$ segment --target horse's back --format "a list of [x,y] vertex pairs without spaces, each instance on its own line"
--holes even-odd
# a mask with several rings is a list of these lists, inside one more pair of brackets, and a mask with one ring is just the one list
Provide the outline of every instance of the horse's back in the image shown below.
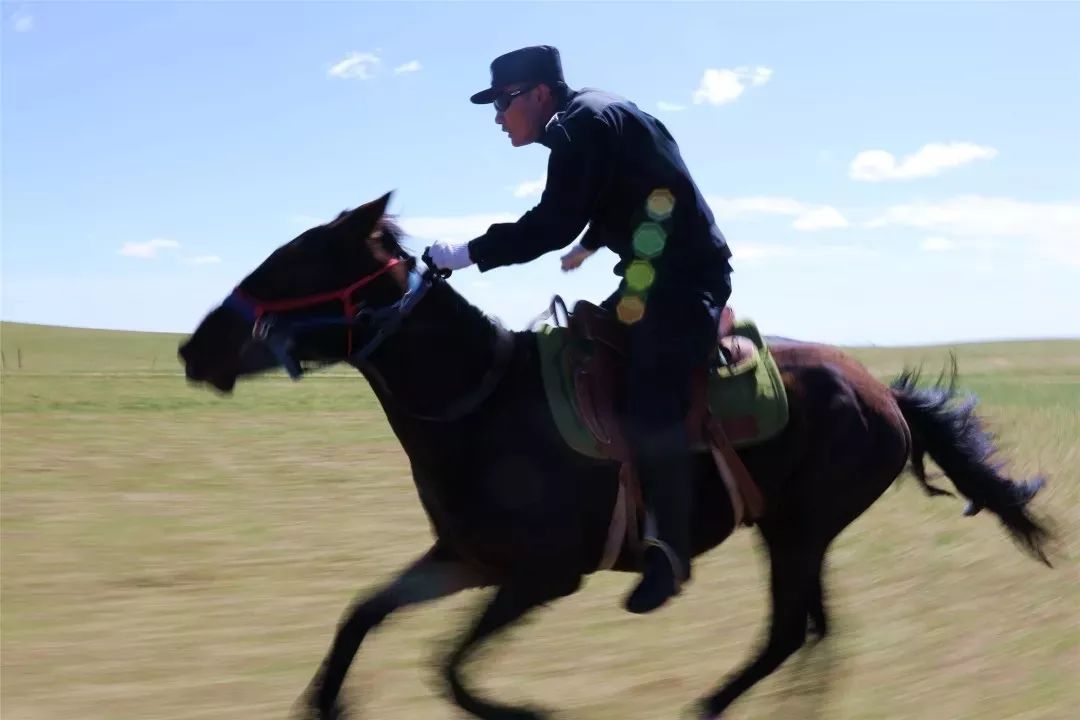
[[777,338],[771,338],[769,345],[793,402],[801,405],[815,444],[823,443],[852,460],[862,460],[864,472],[877,471],[884,477],[895,478],[902,470],[911,451],[910,431],[890,387],[872,374],[866,366],[838,347],[825,344]]
[[836,384],[855,394],[872,409],[890,414],[897,408],[895,399],[890,388],[872,375],[866,367],[852,356],[835,346],[771,336],[768,340],[770,350],[780,370],[788,376],[785,382],[796,382],[799,377],[809,373],[822,373],[832,378]]

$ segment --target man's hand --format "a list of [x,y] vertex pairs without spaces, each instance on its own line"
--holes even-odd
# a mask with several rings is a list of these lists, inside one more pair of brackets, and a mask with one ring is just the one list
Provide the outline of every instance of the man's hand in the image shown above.
[[561,257],[561,267],[564,272],[575,269],[581,265],[588,257],[592,255],[595,251],[583,247],[580,243],[576,243],[569,252]]
[[467,242],[455,243],[441,240],[435,242],[430,249],[430,257],[439,270],[458,270],[469,266],[474,263],[470,256]]

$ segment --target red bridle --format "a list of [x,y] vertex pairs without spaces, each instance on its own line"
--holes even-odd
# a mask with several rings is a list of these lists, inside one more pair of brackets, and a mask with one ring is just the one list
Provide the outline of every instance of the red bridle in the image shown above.
[[[236,300],[243,304],[243,309],[248,313],[253,324],[253,335],[260,331],[260,321],[268,315],[311,307],[339,300],[343,306],[344,319],[351,320],[355,315],[358,307],[351,297],[354,293],[372,282],[403,262],[401,258],[393,258],[378,270],[363,277],[346,287],[339,290],[287,299],[267,301],[261,301],[252,297],[238,287],[231,293],[232,307],[237,307]],[[347,353],[351,355],[353,337],[352,326],[348,325]]]

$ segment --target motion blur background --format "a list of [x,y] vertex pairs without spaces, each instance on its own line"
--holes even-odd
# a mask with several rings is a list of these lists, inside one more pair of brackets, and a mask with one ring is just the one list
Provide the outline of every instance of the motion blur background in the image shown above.
[[[490,59],[517,46],[546,42],[560,47],[569,83],[622,93],[669,125],[735,253],[734,308],[768,333],[843,344],[884,380],[912,362],[936,372],[955,351],[964,387],[977,392],[1014,475],[1047,474],[1051,482],[1034,503],[1060,530],[1055,570],[1040,567],[1015,550],[991,517],[961,518],[962,501],[926,498],[909,478],[899,482],[835,544],[828,569],[835,634],[827,644],[799,654],[733,708],[737,717],[1065,720],[1080,706],[1080,510],[1080,151],[1076,4],[68,3],[2,4],[2,383],[0,387],[0,716],[22,720],[284,717],[317,666],[349,599],[386,581],[431,540],[403,455],[363,377],[330,370],[295,385],[279,374],[244,383],[228,400],[186,386],[175,353],[182,335],[265,255],[300,232],[387,191],[416,251],[436,238],[467,239],[530,208],[543,188],[546,149],[511,149],[486,107],[471,106],[467,95],[487,84]],[[767,575],[753,531],[742,531],[704,558],[690,592],[659,614],[635,618],[618,607],[633,577],[603,574],[494,645],[473,668],[476,687],[504,701],[535,701],[587,720],[673,717],[749,655],[768,615]],[[474,591],[397,615],[365,642],[346,687],[362,718],[454,718],[432,666],[482,598]],[[552,295],[599,300],[612,290],[614,257],[603,250],[575,273],[560,273],[557,252],[522,267],[455,273],[451,281],[467,298],[516,329],[544,308]]]

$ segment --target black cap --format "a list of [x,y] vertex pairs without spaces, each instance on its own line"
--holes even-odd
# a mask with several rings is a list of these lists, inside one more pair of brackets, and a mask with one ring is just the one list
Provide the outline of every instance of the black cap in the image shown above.
[[545,83],[552,85],[565,82],[562,69],[559,51],[554,47],[545,45],[527,47],[512,51],[496,58],[491,64],[491,87],[476,93],[469,98],[473,104],[485,104],[493,102],[502,88],[514,83]]

